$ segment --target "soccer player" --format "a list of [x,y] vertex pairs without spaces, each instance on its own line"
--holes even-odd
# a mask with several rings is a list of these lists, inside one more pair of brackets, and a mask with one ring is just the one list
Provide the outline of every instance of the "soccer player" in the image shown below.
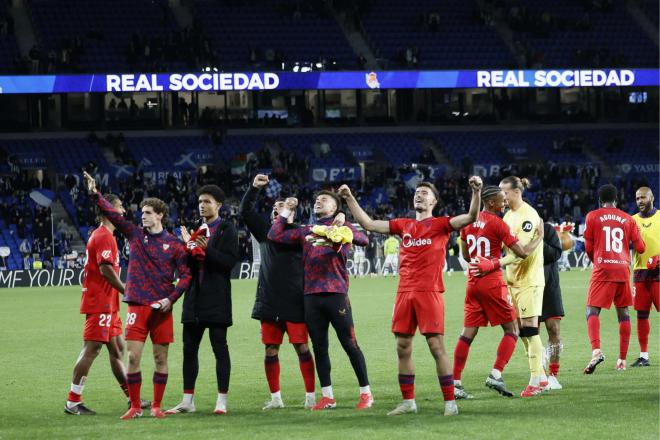
[[[530,372],[530,380],[528,385],[521,393],[521,397],[532,397],[538,395],[548,387],[547,377],[542,365],[543,347],[539,334],[539,317],[542,313],[543,293],[545,282],[543,267],[543,249],[540,245],[526,259],[513,262],[506,267],[506,279],[517,313],[520,335],[526,349]],[[535,209],[522,200],[523,192],[529,185],[529,181],[515,176],[508,176],[501,181],[499,187],[504,191],[506,204],[509,208],[503,219],[523,246],[543,234],[543,225],[539,216]]]
[[[107,347],[112,371],[124,393],[128,398],[128,388],[123,358],[125,343],[122,336],[122,324],[119,314],[119,293],[124,293],[124,286],[119,277],[119,256],[117,244],[113,234],[115,227],[105,216],[98,216],[99,226],[95,229],[87,243],[80,313],[86,314],[83,336],[84,343],[83,348],[74,367],[72,383],[64,410],[66,414],[77,415],[94,415],[96,412],[86,407],[82,401],[82,395],[88,373],[93,363],[104,345]],[[104,197],[122,216],[125,212],[121,201],[116,195],[108,194]]]
[[[315,392],[315,371],[314,360],[308,345],[308,333],[304,315],[303,272],[302,248],[299,244],[293,245],[282,244],[269,240],[267,236],[272,223],[285,208],[284,199],[277,199],[273,205],[270,222],[256,211],[256,206],[260,190],[269,184],[268,175],[258,174],[243,198],[239,208],[239,212],[251,233],[259,243],[261,259],[255,304],[251,316],[261,322],[261,338],[265,348],[264,368],[272,399],[262,408],[266,410],[284,408],[280,386],[280,364],[278,354],[286,332],[297,354],[305,388],[304,408],[310,409],[316,405]],[[287,218],[286,229],[295,229],[301,227],[294,223],[296,210],[292,210]]]
[[194,240],[184,225],[181,229],[182,238],[191,254],[188,258],[188,265],[192,274],[192,279],[189,290],[184,295],[181,321],[183,325],[183,400],[165,414],[172,414],[194,412],[196,408],[193,401],[195,385],[199,369],[198,356],[199,347],[205,331],[208,327],[210,341],[216,361],[217,397],[214,413],[219,415],[227,413],[227,398],[231,366],[227,338],[228,327],[232,325],[231,286],[230,280],[231,271],[239,258],[238,235],[233,222],[219,218],[219,211],[225,199],[225,193],[217,185],[205,185],[198,189],[198,210],[203,222],[199,230],[194,233]]
[[364,247],[356,246],[354,249],[354,254],[353,256],[354,260],[355,272],[354,277],[363,277],[367,272],[369,268],[370,262],[367,261]]
[[383,273],[386,277],[388,274],[390,270],[393,276],[397,276],[398,272],[399,254],[399,249],[400,247],[398,239],[393,235],[391,235],[384,241],[383,245],[385,258],[383,266]]
[[639,254],[645,253],[645,244],[641,237],[637,223],[626,213],[616,208],[618,190],[614,185],[608,184],[599,188],[598,192],[600,208],[588,213],[585,220],[586,226],[584,234],[586,251],[593,264],[586,304],[586,310],[588,333],[592,348],[592,358],[584,369],[584,374],[592,374],[605,357],[600,348],[600,324],[599,315],[602,308],[609,309],[613,302],[616,308],[619,325],[620,353],[615,367],[619,372],[626,369],[626,360],[631,330],[628,309],[633,303],[630,282],[630,259],[629,244],[632,243],[634,250]]
[[557,379],[560,367],[560,357],[563,350],[563,345],[560,335],[560,323],[564,313],[559,276],[559,265],[564,251],[555,227],[549,223],[544,223],[543,255],[545,287],[544,285],[542,313],[540,321],[545,323],[546,330],[548,334],[548,343],[546,348],[545,357],[548,362],[548,385],[550,390],[561,390],[562,386]]
[[[175,237],[164,230],[162,222],[167,213],[167,205],[161,200],[154,198],[146,198],[140,204],[142,212],[142,228],[127,221],[97,190],[95,180],[85,171],[84,177],[89,191],[101,212],[126,238],[130,244],[130,256],[124,300],[128,305],[128,310],[125,334],[129,361],[127,378],[131,407],[120,419],[130,419],[142,416],[140,390],[142,381],[140,365],[145,340],[150,334],[153,347],[155,370],[153,377],[154,393],[150,415],[157,418],[164,418],[165,414],[160,407],[168,376],[167,356],[169,344],[173,342],[173,328],[172,307],[175,301],[188,289],[191,279],[190,271],[186,263],[187,255],[184,245]],[[178,272],[179,280],[175,287],[175,272]]]
[[402,238],[399,270],[400,278],[392,320],[392,331],[395,335],[398,359],[399,381],[403,402],[387,415],[400,415],[417,411],[414,395],[414,384],[415,372],[412,357],[413,338],[418,327],[424,336],[436,363],[436,370],[445,403],[444,415],[449,416],[458,414],[454,393],[454,385],[450,362],[444,347],[444,308],[442,271],[445,260],[446,245],[451,232],[475,221],[480,208],[480,192],[482,184],[480,177],[474,176],[469,179],[472,195],[469,213],[452,217],[433,217],[433,210],[440,201],[438,191],[432,183],[422,182],[417,185],[413,201],[416,219],[399,218],[387,221],[371,219],[361,207],[346,184],[340,187],[339,192],[346,201],[353,215],[363,228],[369,231],[396,235]]
[[639,211],[633,218],[640,229],[641,237],[646,245],[646,250],[642,253],[636,252],[634,260],[634,308],[637,312],[637,330],[640,349],[640,357],[630,366],[634,367],[649,366],[648,341],[650,330],[649,316],[652,304],[658,312],[660,305],[660,269],[658,262],[660,255],[660,215],[654,205],[654,195],[649,187],[640,187],[636,193],[636,201]]
[[[335,408],[337,404],[333,394],[330,372],[331,368],[328,350],[328,328],[332,325],[343,348],[349,358],[359,383],[360,397],[356,408],[361,410],[372,407],[373,398],[369,384],[365,359],[356,338],[348,292],[349,282],[346,264],[351,244],[339,247],[333,246],[316,246],[310,241],[306,240],[306,236],[311,233],[312,226],[308,225],[297,228],[287,228],[289,216],[298,204],[295,199],[289,198],[267,235],[268,239],[278,243],[303,245],[305,320],[313,345],[322,397],[312,410],[322,410]],[[320,191],[316,197],[313,209],[317,219],[317,225],[331,225],[335,214],[341,206],[341,200],[336,193],[329,191]],[[354,226],[347,223],[353,235],[352,245],[367,246],[368,240],[365,233],[356,230]]]
[[453,374],[456,398],[463,399],[473,398],[464,389],[461,382],[462,372],[466,363],[471,345],[481,327],[501,325],[504,333],[497,350],[497,357],[490,374],[486,380],[486,386],[507,397],[514,396],[506,387],[501,374],[513,353],[518,337],[518,330],[516,322],[516,313],[501,272],[499,269],[502,245],[507,246],[518,257],[525,258],[533,252],[542,241],[542,235],[521,247],[517,237],[513,235],[509,227],[500,217],[505,205],[505,195],[498,186],[487,186],[480,192],[484,207],[475,222],[460,230],[460,238],[461,252],[465,259],[477,262],[481,259],[491,260],[493,270],[478,277],[469,272],[464,307],[464,327],[455,349]]

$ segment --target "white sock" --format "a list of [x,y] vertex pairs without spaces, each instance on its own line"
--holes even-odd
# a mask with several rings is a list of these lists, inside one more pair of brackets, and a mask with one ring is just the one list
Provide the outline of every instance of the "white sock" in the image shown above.
[[314,399],[314,401],[316,397],[315,392],[306,392],[305,395],[306,399]]
[[334,399],[332,386],[330,384],[329,386],[321,388],[323,398],[324,397],[328,397],[326,398]]
[[454,386],[461,386],[462,384],[461,380],[454,380]]
[[361,387],[360,388],[360,394],[371,394],[370,387],[368,384],[367,386]]
[[218,395],[216,403],[216,408],[226,408],[227,402],[227,394],[219,393],[218,394]]
[[452,406],[456,406],[456,401],[454,400],[449,400],[444,402],[445,406],[445,407]]
[[492,377],[498,380],[502,378],[502,375],[500,370],[496,369],[492,369],[490,374],[491,374]]
[[193,398],[194,394],[190,393],[184,393],[182,403],[187,406],[188,406],[192,405],[193,401]]
[[274,400],[281,400],[281,391],[276,391],[278,392],[271,393],[271,399]]
[[647,352],[640,352],[640,357],[646,360],[649,360],[649,353]]
[[540,377],[538,376],[533,376],[530,378],[529,385],[537,387],[539,387],[540,379]]
[[406,404],[406,403],[409,404],[415,404],[415,399],[403,399],[403,403]]
[[593,350],[592,351],[592,357],[594,357],[602,351],[599,349],[595,349]]

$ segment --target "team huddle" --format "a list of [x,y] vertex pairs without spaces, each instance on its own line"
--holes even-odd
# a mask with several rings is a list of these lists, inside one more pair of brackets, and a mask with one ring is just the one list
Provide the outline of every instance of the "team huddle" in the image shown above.
[[[544,222],[522,196],[529,181],[511,175],[496,186],[484,186],[477,175],[467,181],[472,193],[469,212],[451,217],[432,215],[441,197],[432,183],[418,183],[413,198],[415,217],[375,221],[363,210],[347,185],[317,194],[312,208],[317,221],[312,226],[295,223],[297,198],[276,199],[269,220],[257,212],[260,190],[270,183],[267,175],[258,174],[241,201],[239,213],[259,246],[261,261],[252,318],[260,321],[265,354],[264,369],[271,396],[262,409],[271,410],[285,407],[280,388],[279,350],[286,333],[297,354],[305,391],[304,408],[319,411],[335,408],[329,351],[329,326],[333,328],[353,368],[359,388],[356,410],[370,409],[374,402],[365,357],[357,341],[349,296],[349,250],[368,245],[367,231],[390,235],[386,254],[394,273],[398,265],[399,279],[391,325],[398,359],[398,380],[403,401],[387,414],[392,416],[417,412],[412,346],[417,329],[425,338],[435,363],[446,416],[458,415],[457,399],[472,399],[461,381],[471,345],[481,327],[500,326],[504,332],[484,385],[505,397],[513,397],[502,375],[519,339],[523,340],[531,379],[519,396],[533,399],[549,389],[562,389],[558,379],[561,344],[558,327],[563,314],[557,264],[563,249],[554,227]],[[225,193],[215,185],[205,185],[197,191],[201,226],[194,232],[182,227],[180,239],[163,229],[168,205],[156,198],[145,198],[140,205],[142,228],[125,219],[121,199],[111,194],[102,196],[93,178],[85,173],[85,183],[99,210],[98,225],[88,242],[80,313],[86,315],[83,335],[84,345],[75,366],[64,412],[75,415],[95,415],[81,400],[89,368],[105,344],[108,349],[113,373],[128,400],[128,410],[120,419],[139,418],[147,407],[154,418],[196,411],[194,396],[200,342],[207,328],[215,357],[218,393],[215,414],[226,414],[231,365],[226,331],[232,325],[231,270],[239,259],[238,234],[234,225],[219,216]],[[635,193],[639,212],[633,217],[616,208],[617,188],[606,184],[599,191],[600,208],[587,214],[585,236],[586,251],[594,266],[586,301],[588,335],[594,352],[583,373],[591,375],[605,358],[600,349],[600,310],[615,305],[619,322],[620,350],[615,368],[625,370],[631,330],[628,307],[635,306],[640,356],[631,366],[647,366],[650,307],[660,308],[660,220],[650,188],[642,187]],[[464,309],[464,325],[451,361],[445,347],[443,270],[448,239],[455,230],[460,234],[461,255],[469,263]],[[169,410],[160,409],[168,378],[168,347],[174,340],[172,305],[183,296],[183,396],[181,402]],[[154,364],[153,401],[141,399],[141,359],[147,335],[152,339]],[[131,245],[126,285],[119,279],[119,254],[113,233],[117,229]],[[125,330],[119,317],[119,293],[128,306]],[[539,334],[539,323],[544,320],[550,338],[545,349]],[[630,245],[634,250],[634,289],[630,284]],[[363,231],[346,221],[344,203]],[[321,397],[317,402],[315,372],[321,385]],[[122,361],[127,351],[128,366]],[[393,263],[399,248],[398,264]]]

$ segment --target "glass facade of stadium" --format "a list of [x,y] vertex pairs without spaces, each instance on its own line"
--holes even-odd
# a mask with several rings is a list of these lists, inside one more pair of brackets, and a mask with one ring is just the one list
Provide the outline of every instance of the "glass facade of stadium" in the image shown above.
[[327,90],[271,91],[113,93],[99,94],[80,93],[41,95],[0,95],[0,131],[67,130],[111,130],[177,128],[195,128],[304,127],[386,125],[459,125],[468,123],[487,124],[526,122],[556,123],[615,122],[658,122],[658,87],[613,87],[609,88],[575,87],[571,88],[482,89]]

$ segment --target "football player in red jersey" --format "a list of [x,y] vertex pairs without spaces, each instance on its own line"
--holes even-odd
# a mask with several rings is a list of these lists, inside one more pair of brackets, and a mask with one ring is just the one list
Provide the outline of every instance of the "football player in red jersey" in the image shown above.
[[584,234],[586,251],[594,267],[590,281],[586,304],[586,309],[588,333],[592,348],[592,358],[584,370],[584,374],[592,374],[598,364],[604,361],[605,357],[600,348],[600,324],[599,315],[602,308],[609,309],[614,302],[619,323],[620,347],[619,357],[615,368],[620,371],[626,369],[626,360],[631,330],[628,308],[633,302],[630,280],[630,266],[631,258],[629,248],[630,242],[638,254],[644,253],[646,247],[635,221],[630,215],[616,208],[618,190],[614,185],[608,184],[601,187],[598,192],[601,208],[588,213],[585,220],[586,226]]
[[[179,239],[164,229],[163,222],[168,210],[167,204],[156,198],[146,198],[140,203],[142,228],[126,220],[97,190],[95,180],[87,172],[83,174],[89,193],[102,213],[126,238],[130,244],[130,255],[125,292],[123,301],[128,303],[128,310],[125,335],[127,341],[128,363],[127,381],[132,407],[120,418],[124,420],[142,416],[140,393],[142,381],[140,364],[146,338],[150,336],[152,341],[155,370],[153,375],[154,397],[150,410],[152,417],[165,418],[165,413],[160,409],[168,378],[168,345],[174,341],[172,306],[188,288],[191,282],[191,273],[186,263],[187,257],[185,246]],[[176,273],[180,277],[175,286]]]
[[400,278],[392,320],[392,330],[396,338],[399,373],[399,383],[404,401],[388,414],[393,416],[417,411],[414,397],[414,365],[412,359],[413,336],[418,328],[425,337],[436,364],[436,369],[445,402],[445,416],[458,415],[454,394],[454,385],[450,362],[444,346],[444,307],[442,271],[445,260],[446,245],[452,231],[460,229],[475,221],[480,207],[482,182],[480,177],[474,176],[469,179],[472,195],[469,213],[452,217],[434,217],[432,212],[439,200],[439,194],[434,185],[428,182],[422,182],[417,185],[413,201],[416,219],[401,218],[385,221],[371,219],[360,206],[348,187],[344,184],[338,190],[356,219],[365,230],[386,234],[398,235],[401,239],[399,272]]
[[[468,357],[470,346],[477,334],[480,327],[500,325],[505,332],[497,349],[497,357],[490,374],[486,380],[486,386],[507,397],[514,396],[506,387],[501,373],[513,354],[518,336],[518,329],[516,321],[516,312],[502,274],[501,270],[495,270],[482,276],[475,276],[474,271],[469,272],[464,307],[464,327],[455,349],[453,372],[456,398],[461,399],[473,398],[462,387],[461,376]],[[481,195],[484,206],[476,221],[461,230],[461,252],[466,260],[473,261],[480,259],[500,259],[502,244],[512,250],[517,257],[525,258],[543,242],[543,235],[538,236],[526,245],[522,246],[507,224],[500,218],[505,206],[505,194],[498,186],[487,186],[482,190]]]
[[[125,394],[128,398],[128,388],[126,380],[126,371],[123,361],[125,343],[122,334],[122,323],[119,317],[119,293],[124,293],[124,286],[119,277],[119,256],[117,244],[113,234],[115,227],[105,216],[98,216],[99,226],[92,234],[86,246],[86,257],[80,312],[86,316],[83,334],[84,345],[75,365],[70,390],[64,410],[66,414],[77,415],[95,415],[94,411],[86,407],[82,401],[82,395],[88,373],[104,344],[108,349],[112,371]],[[104,196],[120,214],[125,213],[121,200],[115,195],[109,194]]]

